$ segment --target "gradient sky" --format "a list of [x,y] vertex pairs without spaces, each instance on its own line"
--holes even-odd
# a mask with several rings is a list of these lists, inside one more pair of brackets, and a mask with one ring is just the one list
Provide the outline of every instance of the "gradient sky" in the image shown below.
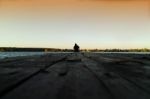
[[79,44],[83,48],[98,48],[102,49],[109,48],[150,48],[150,0],[0,0],[0,47],[39,47],[62,48],[72,48],[75,42]]

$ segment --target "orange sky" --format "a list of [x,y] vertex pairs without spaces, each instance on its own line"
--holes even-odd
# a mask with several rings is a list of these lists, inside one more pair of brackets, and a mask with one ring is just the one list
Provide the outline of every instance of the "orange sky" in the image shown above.
[[44,17],[46,15],[50,15],[55,14],[55,16],[65,14],[70,15],[68,14],[76,13],[80,15],[80,14],[85,13],[89,13],[97,10],[100,12],[101,10],[101,13],[97,14],[98,15],[100,14],[106,16],[107,14],[112,16],[121,15],[125,17],[129,16],[127,14],[127,13],[132,15],[137,14],[144,16],[142,15],[148,14],[150,7],[148,6],[150,3],[150,1],[148,0],[109,0],[0,0],[1,4],[0,7],[1,7],[0,11],[4,12],[0,14],[6,14],[6,15],[14,12],[14,13],[18,11],[18,13],[14,15],[20,14],[19,11],[20,11],[23,13],[27,13],[32,15],[36,14],[42,16],[43,13]]
[[89,18],[98,19],[101,17],[110,17],[110,18],[115,20],[119,20],[123,18],[126,20],[130,19],[132,20],[139,19],[139,22],[142,17],[142,22],[144,18],[146,18],[150,17],[150,1],[148,0],[0,0],[1,2],[1,7],[0,11],[1,17],[6,18],[11,16],[12,17],[17,17],[19,16],[32,19],[36,17],[36,18],[41,19],[47,19],[52,18],[57,20],[61,20],[61,18],[66,18],[66,19],[75,17],[79,19],[81,19],[84,17]]
[[[61,11],[66,10],[71,12],[72,11],[86,11],[101,10],[105,9],[106,11],[111,9],[113,15],[131,10],[138,10],[135,13],[141,10],[145,9],[146,13],[149,9],[147,8],[150,3],[150,1],[148,0],[0,0],[0,6],[2,11],[10,12],[14,10],[19,10],[32,12],[34,11],[38,11],[42,12],[43,10],[50,11],[52,10],[58,12],[56,11]],[[142,13],[144,13],[143,11]],[[51,14],[50,12],[49,14]]]
[[[100,47],[105,48],[114,48],[118,47],[119,48],[146,47],[150,48],[150,47],[147,43],[149,42],[146,37],[149,36],[150,29],[150,0],[0,0],[0,22],[5,24],[5,27],[0,24],[2,29],[0,30],[0,34],[6,36],[2,38],[4,39],[3,44],[0,44],[0,46],[9,46],[12,44],[8,44],[12,41],[15,41],[16,37],[13,35],[18,35],[22,36],[23,35],[25,36],[24,41],[20,40],[21,44],[16,41],[16,44],[11,46],[22,46],[49,47],[60,47],[71,48],[68,46],[75,42],[72,39],[77,39],[77,43],[78,42],[83,45],[84,48],[89,48],[88,45],[91,44],[92,48]],[[42,35],[44,30],[45,35],[50,36],[50,35],[56,37],[56,41],[55,39],[51,41],[46,40],[42,42],[37,43],[36,39]],[[37,35],[37,38],[29,38],[35,42],[31,44],[32,43],[27,42],[29,37],[28,33],[32,32],[35,35]],[[67,35],[74,36],[73,38],[67,41],[63,35]],[[13,26],[20,26],[21,28],[14,30],[15,28],[12,29]],[[41,24],[41,31],[37,28],[37,24]],[[98,36],[106,39],[101,41],[97,38]],[[10,40],[6,42],[8,34],[13,34],[9,36]],[[65,40],[63,41],[58,41],[59,36]],[[57,44],[61,42],[67,43],[64,45]],[[94,41],[88,43],[89,39]],[[21,31],[23,33],[20,35],[19,32]],[[99,45],[107,45],[105,46],[97,46]],[[89,38],[93,36],[93,39]],[[15,25],[12,24],[14,21]],[[128,41],[129,38],[133,38],[131,39]],[[67,42],[72,42],[70,43]]]
[[150,1],[148,0],[0,0],[1,4],[1,6],[5,6],[6,8],[9,7],[14,7],[18,8],[16,7],[23,8],[32,7],[32,8],[36,7],[37,8],[46,7],[46,6],[50,8],[53,6],[57,7],[58,9],[62,7],[63,6],[65,6],[71,8],[77,8],[88,7],[107,6],[107,7],[109,6],[110,8],[115,7],[113,8],[123,7],[125,7],[121,5],[127,5],[125,4],[132,5],[135,7],[144,6],[143,4],[147,5]]

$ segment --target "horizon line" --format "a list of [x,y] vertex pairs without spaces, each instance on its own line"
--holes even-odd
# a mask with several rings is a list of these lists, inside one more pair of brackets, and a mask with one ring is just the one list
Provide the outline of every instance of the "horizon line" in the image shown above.
[[[150,48],[146,48],[145,47],[141,48],[82,48],[79,50],[105,50],[109,49],[110,50],[114,49],[125,50],[138,49],[150,49]],[[72,48],[54,48],[50,47],[52,48],[48,47],[0,47],[1,48],[31,48],[44,49],[74,49]]]

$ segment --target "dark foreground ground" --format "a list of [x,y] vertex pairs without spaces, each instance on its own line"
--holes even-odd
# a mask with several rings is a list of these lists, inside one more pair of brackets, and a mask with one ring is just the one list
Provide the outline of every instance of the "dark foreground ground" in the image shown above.
[[9,59],[5,59],[0,61],[0,99],[150,99],[150,55],[146,55],[142,54],[141,55],[133,54],[107,54],[85,53],[57,53],[53,54],[49,54],[40,56],[25,57]]

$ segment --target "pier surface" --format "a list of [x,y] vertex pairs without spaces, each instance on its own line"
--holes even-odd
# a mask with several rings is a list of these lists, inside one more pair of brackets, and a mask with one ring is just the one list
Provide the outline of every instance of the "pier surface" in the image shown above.
[[39,56],[36,56],[12,58],[0,60],[0,99],[150,99],[150,55],[140,54],[124,54],[94,53],[52,53],[43,55]]

